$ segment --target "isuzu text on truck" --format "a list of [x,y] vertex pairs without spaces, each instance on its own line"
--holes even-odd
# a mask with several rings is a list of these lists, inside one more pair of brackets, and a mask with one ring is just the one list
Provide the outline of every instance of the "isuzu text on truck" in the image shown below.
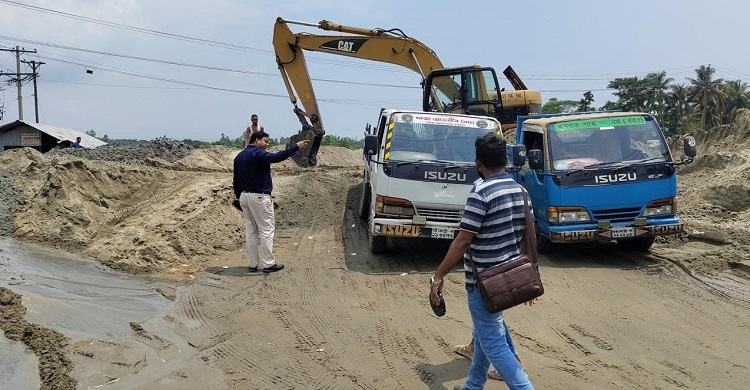
[[675,166],[691,162],[696,152],[694,137],[686,137],[684,141],[685,156],[679,162],[673,159],[664,137],[654,117],[644,113],[620,112],[543,115],[519,117],[516,136],[516,145],[524,145],[528,153],[529,164],[512,173],[515,179],[526,188],[532,200],[537,229],[537,249],[542,253],[549,251],[553,243],[613,241],[637,251],[648,251],[657,235],[676,234],[683,232],[683,223],[675,214],[677,185]]
[[365,137],[364,157],[365,163],[364,179],[359,213],[362,219],[367,221],[370,249],[374,254],[386,251],[386,237],[454,239],[469,192],[473,184],[479,177],[475,164],[475,139],[486,133],[501,133],[500,123],[495,118],[444,113],[395,110],[382,110],[377,127],[368,126]]

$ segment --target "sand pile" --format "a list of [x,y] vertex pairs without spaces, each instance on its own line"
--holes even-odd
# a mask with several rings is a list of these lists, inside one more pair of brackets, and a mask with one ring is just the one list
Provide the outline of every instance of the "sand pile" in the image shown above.
[[[0,154],[1,180],[4,184],[0,193],[0,231],[21,240],[88,256],[114,268],[131,272],[151,272],[186,263],[197,257],[213,255],[222,250],[236,250],[244,245],[244,228],[241,216],[232,206],[232,162],[239,150],[220,147],[188,151],[181,143],[163,140],[129,146],[109,146],[90,150],[68,151],[43,154],[31,149],[17,149]],[[276,187],[274,194],[279,205],[280,223],[286,223],[285,206],[294,206],[297,211],[289,215],[309,217],[312,213],[298,209],[317,210],[316,199],[308,194],[308,186],[325,186],[325,171],[333,167],[356,167],[355,172],[361,172],[361,152],[335,147],[324,147],[319,154],[320,165],[305,172],[305,183],[282,178],[304,172],[290,160],[274,165]],[[353,183],[361,180],[361,174],[351,178]]]

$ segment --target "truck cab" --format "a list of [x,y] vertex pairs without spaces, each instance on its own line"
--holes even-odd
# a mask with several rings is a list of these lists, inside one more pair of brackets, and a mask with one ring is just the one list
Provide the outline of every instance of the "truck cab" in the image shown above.
[[360,217],[367,222],[370,249],[373,254],[385,252],[387,237],[453,239],[457,232],[469,192],[473,184],[479,177],[475,164],[475,141],[478,136],[491,132],[501,135],[501,125],[495,118],[457,114],[383,109],[376,126],[367,126],[365,134],[365,146],[363,151],[364,177],[359,212]]
[[601,113],[537,115],[518,118],[516,145],[524,145],[528,151],[528,163],[511,174],[530,193],[537,228],[537,248],[540,253],[548,252],[554,243],[593,242],[614,242],[637,251],[647,252],[658,235],[682,233],[684,224],[676,214],[677,180],[674,166],[691,162],[695,154],[695,141],[691,136],[685,139],[685,156],[679,161],[675,161],[655,118],[651,114],[630,112],[607,112]]

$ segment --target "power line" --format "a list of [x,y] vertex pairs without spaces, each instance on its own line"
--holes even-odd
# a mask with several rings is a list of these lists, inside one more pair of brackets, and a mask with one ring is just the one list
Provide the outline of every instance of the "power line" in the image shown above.
[[[0,3],[4,3],[10,5],[50,14],[66,17],[78,20],[107,26],[142,33],[178,40],[218,47],[260,54],[275,57],[275,51],[236,44],[194,37],[166,32],[121,24],[64,12],[42,7],[34,6],[8,0],[0,0]],[[345,61],[321,58],[310,56],[308,62],[318,62],[345,66],[387,71],[392,72],[407,73],[411,72],[391,65],[369,64],[364,64],[351,61]]]
[[34,6],[13,1],[7,0],[0,0],[0,3],[4,3],[9,5],[33,10],[45,13],[57,15],[88,22],[116,28],[164,37],[214,46],[224,47],[233,49],[258,53],[262,54],[275,55],[272,51],[255,48],[247,46],[217,41],[176,34],[155,30],[131,26],[102,20],[64,12],[42,7]]
[[[280,98],[289,99],[288,95],[266,93],[219,87],[183,81],[160,77],[134,72],[121,70],[109,69],[101,67],[96,67],[96,69],[107,72],[122,74],[134,77],[139,77],[154,80],[185,85],[212,90],[262,96]],[[356,106],[356,103],[349,104],[345,102],[334,99],[323,99],[319,98],[318,101],[327,103]],[[51,59],[58,61],[76,65],[87,66],[70,61],[55,59]],[[370,109],[373,106],[368,105]]]
[[630,75],[634,74],[653,73],[657,73],[663,71],[667,72],[668,71],[687,69],[694,69],[699,67],[697,66],[687,66],[685,67],[681,67],[668,69],[664,69],[660,71],[644,71],[613,73],[587,74],[579,74],[581,75],[573,74],[565,74],[561,75],[549,74],[541,74],[535,75],[531,74],[524,77],[524,78],[529,77],[582,77],[605,76]]
[[[278,74],[275,74],[245,70],[219,67],[166,60],[137,56],[74,47],[39,41],[22,39],[18,38],[0,35],[0,39],[11,40],[67,50],[79,51],[94,54],[124,58],[150,62],[179,66],[203,69],[227,72],[257,75],[275,77],[282,77]],[[396,88],[417,89],[422,87],[387,84],[370,83],[328,79],[310,78],[314,81],[358,85]]]

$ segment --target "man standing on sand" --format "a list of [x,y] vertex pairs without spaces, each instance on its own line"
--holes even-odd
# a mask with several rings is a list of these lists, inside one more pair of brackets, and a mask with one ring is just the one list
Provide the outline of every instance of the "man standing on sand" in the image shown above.
[[246,147],[251,143],[250,138],[251,134],[256,133],[254,132],[264,131],[264,127],[258,124],[258,114],[252,114],[251,119],[251,125],[247,127],[244,137],[244,148],[248,148]]
[[283,264],[276,263],[273,253],[273,242],[275,226],[274,208],[271,193],[273,188],[270,168],[270,164],[280,162],[290,157],[298,150],[307,146],[309,140],[303,140],[291,145],[286,149],[276,153],[266,151],[269,141],[269,135],[263,131],[253,132],[249,139],[249,145],[238,154],[234,160],[233,186],[235,197],[242,211],[246,227],[246,248],[249,259],[248,272],[257,272],[260,261],[263,260],[263,272],[268,273],[279,271],[284,268]]
[[[474,185],[469,194],[458,234],[451,244],[443,260],[430,281],[430,300],[434,306],[440,302],[444,276],[462,259],[470,314],[472,321],[472,335],[474,352],[471,366],[466,383],[454,386],[454,390],[470,390],[483,389],[487,379],[488,370],[491,363],[511,390],[533,390],[533,387],[519,362],[514,355],[506,338],[503,312],[491,313],[486,309],[473,272],[472,260],[478,272],[511,259],[521,253],[520,243],[525,229],[525,206],[523,189],[504,171],[507,164],[506,142],[496,134],[488,133],[475,140],[475,163],[482,182]],[[529,250],[536,250],[532,245]],[[527,303],[533,305],[534,300]]]

